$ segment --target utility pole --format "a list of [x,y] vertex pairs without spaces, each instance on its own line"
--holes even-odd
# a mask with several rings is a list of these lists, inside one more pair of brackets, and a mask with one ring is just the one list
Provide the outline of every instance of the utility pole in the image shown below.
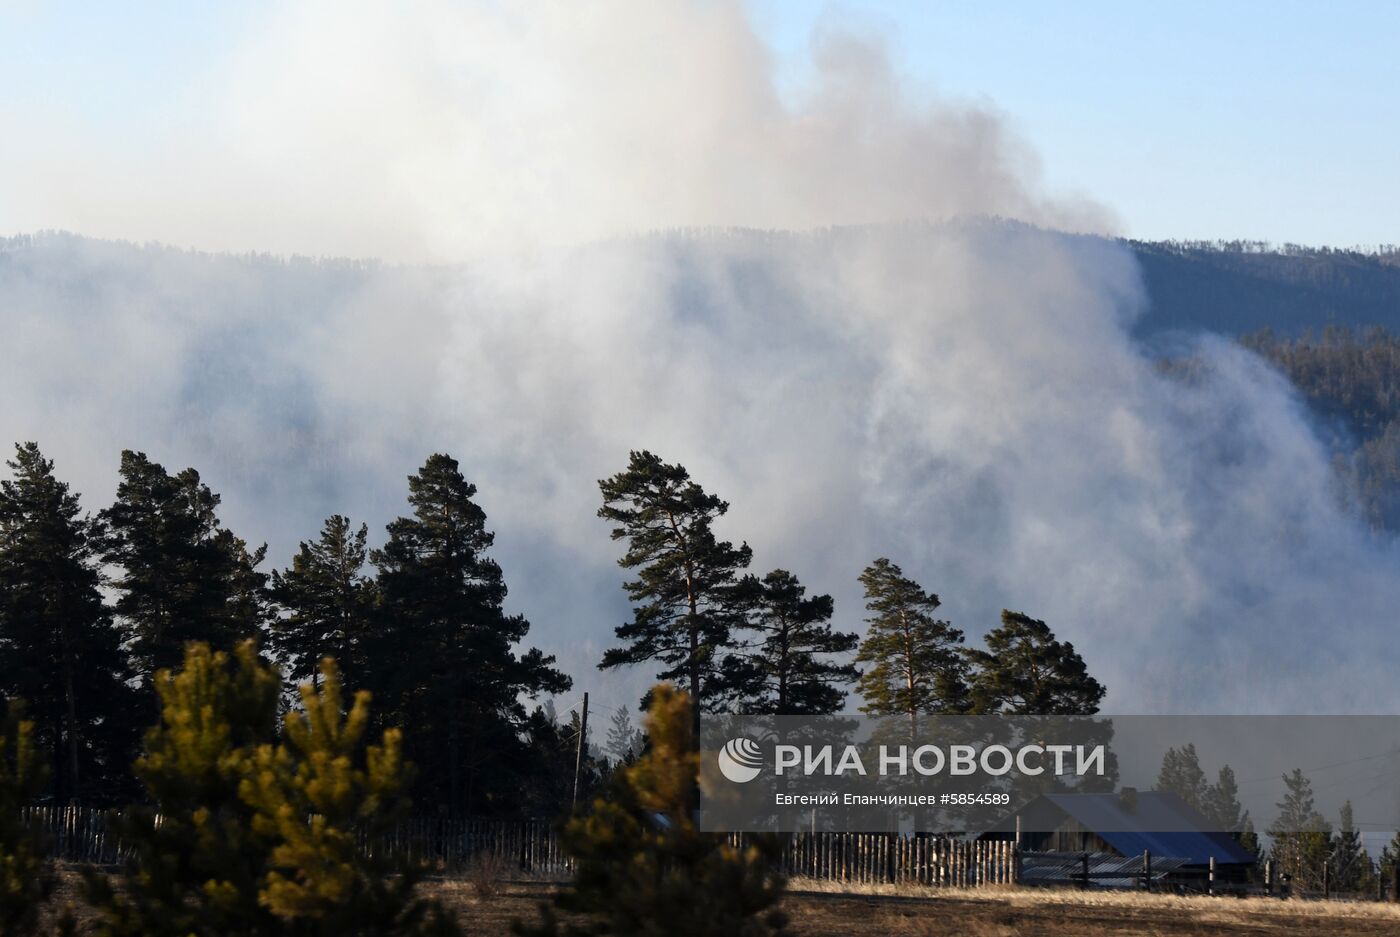
[[576,763],[571,812],[576,812],[578,799],[581,770],[586,741],[589,704],[589,697],[587,691],[583,694],[579,736],[577,744]]

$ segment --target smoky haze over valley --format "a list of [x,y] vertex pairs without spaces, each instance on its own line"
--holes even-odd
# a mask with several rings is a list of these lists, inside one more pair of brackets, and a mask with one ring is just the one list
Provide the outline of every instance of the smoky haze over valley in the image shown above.
[[[732,503],[719,533],[754,547],[756,573],[782,566],[836,599],[836,624],[860,631],[859,570],[885,554],[943,599],[946,615],[975,641],[1007,606],[1042,618],[1077,647],[1109,690],[1106,711],[1386,711],[1396,707],[1394,609],[1400,606],[1397,546],[1348,510],[1312,414],[1284,377],[1228,337],[1268,325],[1290,334],[1330,324],[1395,324],[1400,270],[1384,255],[1274,256],[1275,268],[1233,254],[1118,241],[1112,206],[1044,190],[1033,149],[993,109],[911,93],[876,42],[832,33],[813,42],[813,85],[791,102],[776,92],[765,51],[738,5],[668,3],[629,7],[633,16],[582,16],[566,4],[548,26],[436,5],[400,19],[312,3],[289,5],[269,31],[207,75],[210,109],[149,161],[122,142],[97,172],[72,173],[101,142],[59,132],[0,158],[5,175],[32,180],[24,192],[5,192],[25,216],[82,233],[18,236],[0,247],[0,310],[12,339],[0,348],[0,439],[37,440],[94,511],[111,501],[120,449],[142,449],[172,470],[193,464],[224,497],[223,519],[282,567],[332,512],[381,526],[404,510],[405,478],[433,451],[451,452],[480,491],[515,610],[532,620],[531,637],[605,707],[634,702],[651,671],[598,673],[595,666],[627,612],[595,482],[623,468],[629,448],[650,448]],[[151,239],[203,249],[382,258],[387,262],[298,260],[139,246],[113,238]],[[1195,361],[1188,376],[1161,367],[1162,357]]]
[[[11,241],[0,256],[0,302],[24,341],[6,346],[3,431],[11,439],[39,438],[94,510],[111,499],[119,449],[136,446],[173,468],[193,463],[225,498],[224,516],[237,533],[269,544],[277,566],[334,511],[381,525],[404,510],[404,478],[433,450],[451,451],[480,488],[512,594],[509,604],[534,622],[533,638],[606,702],[634,699],[649,673],[599,674],[593,668],[626,610],[595,484],[643,445],[683,464],[733,504],[720,532],[754,546],[756,570],[785,566],[836,598],[838,621],[855,629],[863,613],[855,575],[872,556],[890,553],[942,595],[949,618],[975,636],[990,627],[1002,606],[1032,610],[1079,646],[1118,710],[1375,709],[1389,700],[1387,624],[1395,596],[1393,546],[1342,509],[1328,456],[1295,392],[1261,361],[1225,339],[1169,333],[1169,345],[1206,363],[1191,380],[1164,373],[1133,327],[1146,302],[1133,253],[1114,242],[989,221],[781,234],[736,231],[620,240],[552,254],[512,269],[397,267],[212,256],[56,235]],[[1286,682],[1227,679],[1239,673],[1288,672]]]

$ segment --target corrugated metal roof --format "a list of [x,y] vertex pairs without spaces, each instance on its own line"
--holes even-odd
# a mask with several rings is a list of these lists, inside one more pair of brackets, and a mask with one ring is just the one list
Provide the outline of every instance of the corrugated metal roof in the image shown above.
[[1226,833],[1209,831],[1210,821],[1175,794],[1155,791],[1137,792],[1135,810],[1126,811],[1119,793],[1047,794],[1043,798],[1093,832],[1124,856],[1140,855],[1147,850],[1156,856],[1182,858],[1193,864],[1205,865],[1212,856],[1221,864],[1254,862],[1255,858]]
[[[1102,853],[1022,853],[1020,880],[1023,884],[1064,884],[1083,881],[1084,857],[1088,858],[1088,880],[1097,887],[1114,888],[1140,887],[1143,869],[1140,855],[1127,857]],[[1158,858],[1154,856],[1150,875],[1154,881],[1161,881],[1184,866],[1194,864],[1182,858]]]

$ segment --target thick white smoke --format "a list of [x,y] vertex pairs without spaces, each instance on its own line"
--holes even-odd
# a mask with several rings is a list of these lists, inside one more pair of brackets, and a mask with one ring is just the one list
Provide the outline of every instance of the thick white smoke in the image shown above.
[[1081,200],[1047,198],[1039,192],[1035,154],[987,109],[924,100],[910,94],[877,42],[835,33],[813,37],[811,79],[786,99],[778,93],[773,63],[738,2],[606,0],[583,4],[559,0],[517,8],[507,4],[421,0],[412,4],[305,0],[275,6],[235,50],[169,93],[148,135],[133,139],[94,129],[87,120],[60,122],[65,110],[46,101],[42,114],[7,114],[19,146],[0,148],[2,177],[25,180],[3,192],[10,224],[220,249],[413,260],[448,260],[680,226],[783,228],[999,214],[1064,228],[1101,230],[1111,225],[1107,211]]
[[[141,187],[95,173],[60,196],[37,170],[27,204],[52,207],[52,224],[197,244],[460,260],[451,266],[376,267],[213,257],[54,236],[0,252],[0,305],[9,342],[0,350],[0,439],[39,439],[97,508],[111,495],[118,449],[139,447],[175,468],[194,463],[226,497],[226,517],[245,537],[271,539],[278,564],[334,510],[381,523],[403,510],[404,477],[432,450],[451,451],[481,488],[516,607],[537,623],[533,636],[607,705],[631,701],[649,674],[600,675],[592,669],[625,612],[606,526],[595,518],[597,479],[622,467],[629,448],[653,448],[733,503],[723,533],[754,545],[759,572],[782,565],[836,598],[841,625],[859,628],[858,571],[884,554],[943,596],[951,619],[976,639],[1007,605],[1044,618],[1082,649],[1117,710],[1384,710],[1393,706],[1395,559],[1336,507],[1327,459],[1285,383],[1232,345],[1206,338],[1188,347],[1203,363],[1188,379],[1165,375],[1129,332],[1144,299],[1130,254],[1106,239],[1052,233],[991,214],[1058,228],[1102,230],[1104,211],[1042,194],[1029,153],[988,111],[910,97],[878,47],[835,37],[815,44],[818,82],[799,103],[782,101],[742,9],[726,4],[559,5],[552,18],[429,3],[414,10],[295,4],[218,76],[213,131],[179,139]],[[701,234],[644,234],[693,225],[720,228]]]

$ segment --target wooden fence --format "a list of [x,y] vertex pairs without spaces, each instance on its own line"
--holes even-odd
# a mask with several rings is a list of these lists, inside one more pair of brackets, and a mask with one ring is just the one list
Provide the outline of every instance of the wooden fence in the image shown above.
[[[863,883],[913,883],[959,887],[1017,883],[1020,855],[1008,842],[973,842],[932,835],[876,833],[799,833],[784,838],[779,865],[787,875]],[[460,871],[479,861],[488,861],[505,875],[520,873],[565,879],[572,874],[572,863],[563,850],[554,824],[544,820],[419,817],[404,821],[384,835],[360,843],[367,852],[392,854],[442,872]],[[70,807],[26,807],[25,818],[43,831],[53,854],[63,860],[101,864],[117,863],[128,854],[116,831],[115,811]],[[732,834],[727,838],[735,846],[747,844],[749,834]]]
[[[505,875],[521,873],[562,878],[572,875],[572,864],[561,847],[555,826],[546,820],[501,820],[497,819],[420,817],[405,820],[381,836],[361,839],[360,847],[368,853],[392,855],[426,865],[430,870],[442,872],[462,871],[478,861],[488,861]],[[128,856],[128,847],[120,841],[115,821],[118,811],[71,807],[25,807],[24,819],[42,831],[52,854],[60,860],[113,865]]]
[[[857,883],[916,884],[957,888],[1023,884],[1074,884],[1082,877],[1079,855],[1023,853],[1007,841],[972,841],[930,834],[852,833],[799,833],[782,837],[779,866],[789,876]],[[396,855],[444,874],[464,871],[477,863],[487,863],[502,877],[521,875],[562,880],[572,876],[572,862],[563,851],[554,823],[542,820],[421,817],[408,819],[381,836],[360,842],[366,852]],[[128,854],[112,822],[117,812],[81,807],[26,807],[25,818],[43,831],[53,854],[61,860],[99,864],[116,864]],[[1107,874],[1099,863],[1113,857],[1097,857],[1088,877],[1096,883]],[[729,834],[729,844],[742,848],[752,839],[751,834]],[[1172,860],[1157,860],[1157,874],[1172,868]],[[1115,859],[1126,867],[1138,860]]]
[[[1020,854],[1010,841],[971,841],[927,834],[830,832],[793,834],[784,841],[779,865],[787,875],[823,880],[863,883],[912,884],[952,887],[969,887],[1016,884],[1019,880]],[[732,845],[743,846],[749,838],[749,834],[731,834],[728,838]]]
[[[956,888],[1005,885],[1090,887],[1149,887],[1170,877],[1202,879],[1195,886],[1207,892],[1215,891],[1214,862],[1209,869],[1184,867],[1188,860],[1149,856],[1127,857],[1106,854],[1022,852],[1006,841],[973,841],[931,834],[853,833],[801,833],[782,836],[779,866],[786,875],[821,880],[860,883],[915,884]],[[381,836],[360,841],[366,852],[392,855],[422,864],[441,874],[461,873],[479,862],[504,879],[523,875],[558,881],[571,877],[573,864],[563,850],[554,823],[544,820],[421,817],[406,820]],[[120,862],[129,852],[117,835],[116,811],[79,807],[24,807],[23,818],[42,831],[52,854],[62,860],[103,865]],[[1242,887],[1269,896],[1292,891],[1276,882],[1271,863],[1265,863],[1263,883]],[[1380,881],[1375,895],[1352,896],[1400,899],[1400,872],[1396,870],[1393,881]],[[728,834],[729,844],[742,848],[752,840],[751,834]],[[1322,890],[1311,897],[1333,897],[1325,868]],[[1241,891],[1240,883],[1226,883],[1227,890]]]

